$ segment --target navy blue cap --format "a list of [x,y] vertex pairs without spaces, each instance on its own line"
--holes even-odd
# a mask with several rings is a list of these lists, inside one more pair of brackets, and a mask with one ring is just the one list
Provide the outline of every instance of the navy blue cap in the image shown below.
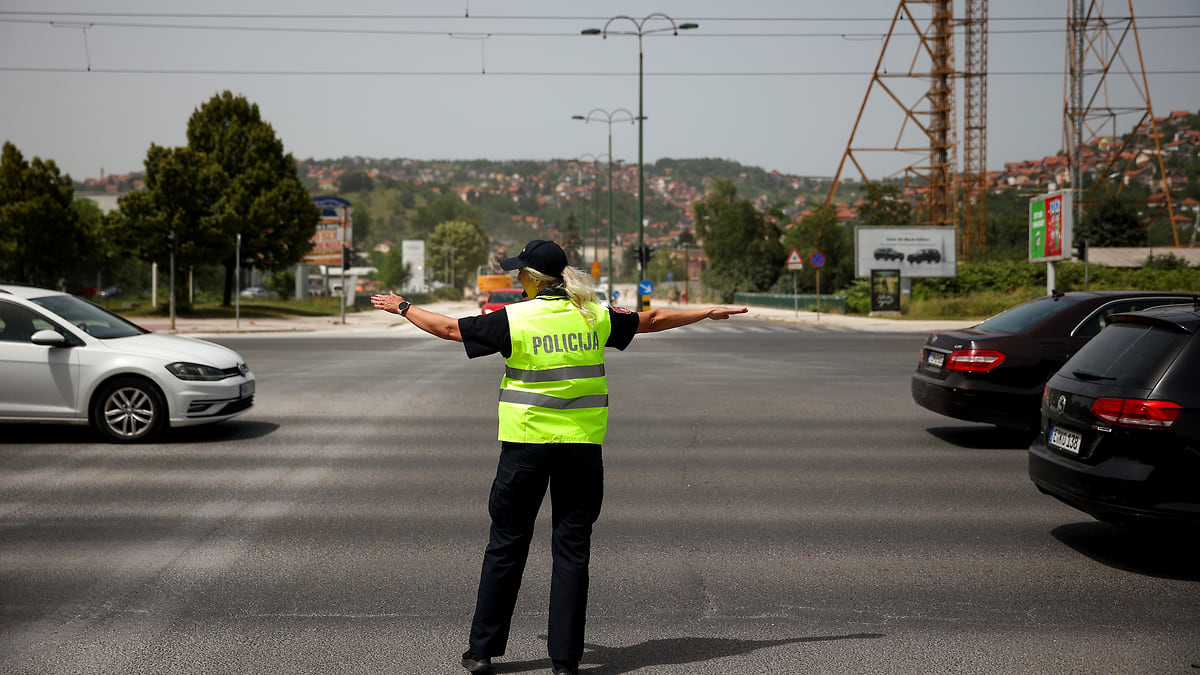
[[562,278],[563,271],[568,265],[566,254],[558,244],[552,241],[540,240],[529,241],[518,256],[502,260],[500,264],[503,269],[511,271],[525,267],[531,268],[543,274],[556,278]]

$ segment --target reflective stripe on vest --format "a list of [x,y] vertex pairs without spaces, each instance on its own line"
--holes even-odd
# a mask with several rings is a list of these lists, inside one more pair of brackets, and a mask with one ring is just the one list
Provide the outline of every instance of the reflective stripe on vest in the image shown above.
[[542,297],[506,307],[512,345],[501,387],[498,409],[500,440],[530,443],[602,443],[606,432],[608,411],[608,394],[603,361],[603,350],[611,329],[607,309],[597,304],[591,307],[597,320],[589,327],[578,310],[566,297]]
[[593,377],[601,377],[605,375],[604,364],[596,366],[572,366],[540,371],[536,370],[519,370],[506,365],[506,376],[512,379],[528,382],[541,382],[560,381]]

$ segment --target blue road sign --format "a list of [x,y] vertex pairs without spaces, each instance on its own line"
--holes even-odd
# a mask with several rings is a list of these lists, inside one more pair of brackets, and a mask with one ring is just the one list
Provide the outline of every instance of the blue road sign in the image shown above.
[[822,253],[816,252],[811,255],[810,261],[814,267],[822,267],[825,261],[825,258]]
[[653,283],[649,280],[644,280],[639,283],[638,288],[639,293],[644,296],[652,295],[654,288]]

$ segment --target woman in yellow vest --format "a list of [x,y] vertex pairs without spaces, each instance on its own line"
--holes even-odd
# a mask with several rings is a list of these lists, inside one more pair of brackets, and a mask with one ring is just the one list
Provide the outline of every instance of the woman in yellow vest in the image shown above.
[[517,255],[500,263],[505,270],[518,270],[517,279],[530,301],[512,304],[490,314],[457,319],[416,307],[395,294],[372,296],[374,308],[400,314],[431,335],[463,343],[469,358],[501,353],[506,361],[498,408],[501,455],[489,502],[492,523],[483,565],[467,652],[462,655],[462,666],[472,673],[493,673],[491,658],[505,654],[511,621],[540,505],[548,488],[551,496],[553,565],[549,613],[548,650],[555,675],[576,673],[583,653],[592,525],[600,513],[603,490],[602,446],[607,428],[608,394],[604,371],[604,348],[626,349],[636,333],[654,332],[687,325],[705,319],[721,320],[748,311],[744,308],[653,309],[638,313],[599,304],[589,278],[569,265],[564,251],[553,241],[533,240]]

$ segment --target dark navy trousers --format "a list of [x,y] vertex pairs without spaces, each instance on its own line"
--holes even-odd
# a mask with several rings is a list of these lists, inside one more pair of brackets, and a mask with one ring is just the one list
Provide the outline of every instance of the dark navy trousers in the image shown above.
[[600,444],[528,444],[504,442],[489,500],[491,523],[489,542],[485,552],[469,644],[470,651],[479,656],[495,657],[505,654],[513,614],[539,509],[549,486],[552,511],[552,571],[548,626],[548,650],[551,660],[576,663],[582,658],[589,580],[590,543],[592,528],[600,513],[603,493],[603,464]]

